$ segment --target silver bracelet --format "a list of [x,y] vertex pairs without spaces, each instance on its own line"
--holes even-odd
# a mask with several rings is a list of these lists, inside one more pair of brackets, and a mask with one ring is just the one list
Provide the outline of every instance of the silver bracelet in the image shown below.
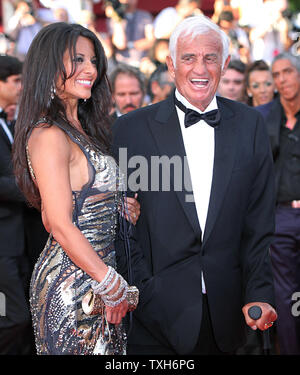
[[91,283],[91,285],[95,293],[101,293],[103,290],[107,288],[107,287],[110,283],[115,273],[115,270],[110,266],[108,266],[108,270],[104,278],[101,282],[98,282],[94,280]]
[[118,280],[120,275],[116,272],[114,272],[115,277],[111,283],[109,284],[107,288],[99,293],[101,295],[107,295],[115,286]]
[[124,278],[120,276],[119,279],[120,279],[120,283],[118,289],[114,294],[110,295],[106,295],[106,299],[109,300],[114,300],[121,292],[123,288],[124,290],[126,283],[127,282],[123,279]]
[[127,296],[128,287],[129,286],[125,285],[124,291],[121,297],[115,301],[106,300],[108,299],[106,298],[108,297],[104,296],[102,298],[106,306],[113,307],[117,306],[118,305],[125,300]]

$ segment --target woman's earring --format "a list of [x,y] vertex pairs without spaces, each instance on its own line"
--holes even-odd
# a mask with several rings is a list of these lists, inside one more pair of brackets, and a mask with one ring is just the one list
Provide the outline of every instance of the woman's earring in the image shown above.
[[248,95],[251,99],[252,96],[252,93],[249,92]]
[[56,92],[55,86],[53,85],[52,84],[50,91],[50,96],[51,100],[53,100],[55,96]]

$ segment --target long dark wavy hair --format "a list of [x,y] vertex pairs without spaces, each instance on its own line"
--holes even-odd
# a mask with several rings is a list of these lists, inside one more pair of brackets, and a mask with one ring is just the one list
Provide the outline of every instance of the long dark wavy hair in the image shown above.
[[[18,185],[28,201],[33,206],[40,209],[40,194],[31,177],[27,162],[26,145],[32,130],[41,117],[47,118],[47,122],[53,122],[63,130],[67,130],[76,136],[79,132],[67,119],[65,103],[56,95],[51,99],[51,92],[53,92],[53,86],[57,81],[58,77],[62,77],[63,83],[75,73],[76,69],[75,57],[76,53],[76,43],[80,35],[92,41],[95,50],[97,73],[97,78],[93,85],[90,98],[85,101],[80,99],[78,103],[78,118],[85,132],[95,148],[104,153],[109,153],[111,140],[109,111],[112,105],[110,85],[106,75],[107,67],[107,62],[103,48],[97,36],[89,30],[78,24],[69,24],[61,22],[48,25],[39,32],[32,42],[26,57],[22,74],[23,88],[20,100],[19,111],[15,127],[13,154],[14,169]],[[70,54],[72,65],[71,73],[68,77],[62,60],[66,51]]]

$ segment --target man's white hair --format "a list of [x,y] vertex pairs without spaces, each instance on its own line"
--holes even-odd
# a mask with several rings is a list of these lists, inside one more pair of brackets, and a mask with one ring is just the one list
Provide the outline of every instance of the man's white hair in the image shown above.
[[229,40],[225,32],[220,29],[218,25],[217,25],[207,17],[203,15],[189,17],[185,19],[180,23],[177,26],[172,33],[169,43],[169,47],[170,55],[172,59],[174,67],[176,67],[176,54],[178,38],[180,37],[190,35],[192,40],[199,35],[206,34],[211,31],[215,31],[220,37],[220,41],[222,42],[222,67],[224,67],[225,62],[229,54]]

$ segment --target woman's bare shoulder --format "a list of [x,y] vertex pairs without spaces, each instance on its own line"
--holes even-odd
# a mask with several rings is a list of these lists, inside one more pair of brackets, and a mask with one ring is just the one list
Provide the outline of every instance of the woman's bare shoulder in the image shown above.
[[58,148],[64,145],[69,145],[68,138],[67,134],[61,129],[57,125],[52,125],[46,122],[40,122],[32,131],[28,140],[28,146],[30,149],[34,147],[35,148]]

